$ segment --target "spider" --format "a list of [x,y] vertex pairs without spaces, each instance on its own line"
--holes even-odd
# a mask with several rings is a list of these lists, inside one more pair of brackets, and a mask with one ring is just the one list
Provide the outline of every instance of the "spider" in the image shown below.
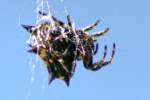
[[[103,58],[97,62],[95,63],[93,63],[93,55],[95,55],[97,53],[98,49],[98,45],[97,43],[95,47],[94,41],[95,42],[97,41],[96,38],[103,35],[109,31],[109,28],[104,29],[103,31],[97,32],[94,33],[90,36],[88,32],[89,31],[93,29],[97,26],[100,21],[98,19],[95,23],[88,26],[84,28],[80,29],[75,29],[75,31],[73,32],[74,28],[73,30],[71,19],[70,21],[70,16],[67,16],[68,24],[69,25],[65,25],[65,23],[64,23],[53,16],[52,15],[53,20],[59,25],[65,28],[69,31],[70,28],[71,31],[66,35],[70,35],[70,32],[72,32],[74,33],[71,33],[71,37],[67,36],[70,37],[68,38],[75,37],[75,34],[77,34],[80,41],[78,42],[80,42],[78,46],[77,52],[78,52],[77,56],[77,60],[82,60],[85,68],[90,70],[92,71],[96,71],[107,65],[111,63],[115,53],[115,49],[116,47],[115,43],[113,44],[112,53],[112,54],[109,60],[107,61],[105,61],[105,60],[107,53],[107,45],[105,45],[104,49]],[[42,15],[46,15],[45,13]],[[66,26],[68,27],[65,27]]]
[[[69,86],[71,77],[73,76],[75,69],[75,62],[76,50],[76,46],[74,42],[73,42],[68,38],[64,38],[62,37],[57,39],[57,37],[59,37],[61,33],[61,30],[58,30],[59,27],[55,27],[57,26],[54,27],[58,29],[56,30],[52,30],[49,23],[45,23],[43,24],[42,24],[35,26],[22,25],[29,33],[30,31],[33,41],[33,43],[28,45],[32,48],[28,51],[28,52],[36,54],[40,56],[40,57],[44,62],[47,66],[47,68],[49,75],[49,84],[55,79],[60,79],[64,81],[67,85],[68,86]],[[48,33],[43,32],[43,28],[45,30],[50,30],[45,32],[50,32],[47,40],[45,40],[45,35],[47,35]],[[42,35],[43,33],[44,35]]]
[[[98,51],[99,46],[97,42],[97,44],[94,43],[98,40],[96,38],[103,35],[108,32],[109,29],[107,28],[100,32],[93,33],[92,35],[88,35],[88,31],[92,30],[93,29],[98,25],[99,21],[98,19],[95,23],[88,26],[84,28],[78,29],[74,28],[71,21],[70,16],[67,16],[67,24],[59,20],[56,17],[52,16],[51,17],[54,22],[54,27],[51,22],[46,22],[42,24],[37,24],[39,25],[35,26],[22,25],[29,33],[30,31],[33,41],[32,45],[28,44],[31,48],[30,52],[34,53],[39,55],[46,64],[49,75],[49,83],[50,83],[55,79],[57,78],[65,81],[65,82],[69,87],[70,80],[74,73],[75,72],[76,60],[82,60],[85,68],[90,70],[92,71],[96,71],[107,65],[111,63],[115,53],[115,44],[113,44],[112,54],[110,58],[110,59],[105,61],[107,52],[107,47],[105,44],[103,58],[97,62],[93,64],[93,55],[95,55]],[[40,11],[38,12],[43,16],[48,16],[47,14]]]

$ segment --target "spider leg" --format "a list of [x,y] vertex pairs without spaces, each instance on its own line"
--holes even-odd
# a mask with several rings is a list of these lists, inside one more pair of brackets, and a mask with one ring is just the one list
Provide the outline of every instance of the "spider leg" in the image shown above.
[[100,21],[101,20],[97,20],[95,23],[88,26],[82,29],[84,32],[89,31],[96,27]]
[[67,15],[68,26],[72,29],[73,28],[72,25],[71,19],[69,15]]
[[[67,19],[68,23],[68,27],[69,31],[68,29],[69,33],[68,36],[71,40],[75,40],[77,44],[78,42],[79,44],[79,38],[77,33],[75,32],[77,32],[75,28],[74,28],[72,23],[71,20],[70,16],[68,14]],[[70,36],[69,37],[69,35],[70,35]]]
[[92,71],[96,71],[107,65],[111,63],[115,53],[115,49],[116,47],[114,43],[113,45],[112,54],[109,60],[107,61],[105,61],[107,53],[107,46],[104,47],[104,51],[102,60],[98,61],[100,62],[93,63],[93,57],[91,52],[89,50],[88,53],[86,53],[85,57],[83,59],[83,63],[85,67],[86,68]]
[[93,51],[94,51],[94,56],[98,51],[99,46],[97,42],[96,46]]
[[112,53],[110,60],[111,63],[112,61],[112,60],[115,54],[116,48],[116,44],[114,42],[113,46]]
[[105,51],[107,51],[107,47],[105,45],[105,49],[104,54],[102,60],[99,61],[101,62],[97,62],[91,70],[94,71],[96,71],[107,65],[111,63],[115,53],[115,49],[116,47],[114,43],[113,45],[112,54],[109,60],[107,61],[105,61],[106,56],[107,52]]
[[99,32],[93,33],[94,34],[90,36],[93,38],[91,39],[96,40],[96,37],[101,36],[108,32],[109,30],[109,28],[108,28],[104,29],[104,30]]
[[106,57],[107,53],[107,46],[106,44],[104,48],[103,59],[102,60],[104,61]]

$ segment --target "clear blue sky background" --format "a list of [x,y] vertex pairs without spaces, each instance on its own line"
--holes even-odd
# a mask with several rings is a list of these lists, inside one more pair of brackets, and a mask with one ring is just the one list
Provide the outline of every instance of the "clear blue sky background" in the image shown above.
[[[98,53],[94,60],[97,61],[102,57],[103,49],[104,45],[107,43],[109,55],[111,52],[112,43],[115,42],[117,46],[116,54],[112,64],[96,72],[92,72],[87,70],[83,68],[82,62],[78,62],[76,72],[71,81],[70,87],[67,87],[61,80],[56,80],[50,85],[47,84],[47,72],[45,66],[41,60],[35,61],[36,57],[26,52],[28,48],[26,42],[29,36],[29,35],[24,29],[19,26],[19,15],[20,17],[20,24],[34,24],[36,20],[36,7],[35,0],[1,0],[0,5],[0,73],[0,100],[84,100],[150,100],[150,39],[150,0],[64,0],[63,4],[58,0],[49,0],[50,5],[53,10],[52,12],[59,18],[64,21],[66,21],[66,17],[63,6],[65,5],[69,13],[74,20],[77,28],[83,27],[92,23],[99,19],[101,20],[101,24],[93,31],[101,30],[109,26],[110,30],[105,36],[99,38],[98,41],[100,44],[100,48]],[[28,62],[32,60],[36,67],[33,73],[31,71],[32,67]],[[33,75],[34,77],[34,83],[30,80]]]

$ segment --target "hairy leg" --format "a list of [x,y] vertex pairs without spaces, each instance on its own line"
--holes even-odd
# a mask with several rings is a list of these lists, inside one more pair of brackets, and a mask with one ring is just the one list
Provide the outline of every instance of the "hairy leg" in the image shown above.
[[115,47],[116,47],[114,43],[113,46],[112,54],[109,60],[107,61],[105,61],[107,53],[107,46],[104,47],[104,51],[102,60],[98,61],[100,62],[93,63],[93,58],[91,57],[94,57],[90,54],[91,55],[85,55],[87,56],[83,59],[83,63],[85,67],[86,68],[92,71],[96,71],[107,65],[111,63],[115,53]]
[[107,51],[107,47],[105,46],[104,54],[102,60],[98,61],[100,62],[95,63],[93,68],[90,70],[95,71],[96,71],[107,65],[111,63],[115,53],[115,47],[116,47],[114,43],[113,45],[112,54],[109,60],[107,61],[105,61],[106,56],[107,52],[105,51]]
[[93,40],[96,40],[96,37],[101,36],[108,32],[109,30],[109,28],[104,29],[103,31],[97,32],[92,34],[91,36]]
[[88,26],[82,29],[84,32],[89,31],[96,27],[100,21],[101,20],[97,20],[95,23]]

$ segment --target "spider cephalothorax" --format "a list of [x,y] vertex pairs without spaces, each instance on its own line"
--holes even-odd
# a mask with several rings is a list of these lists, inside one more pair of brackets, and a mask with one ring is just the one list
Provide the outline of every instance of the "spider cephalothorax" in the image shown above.
[[[113,56],[114,58],[115,48],[115,44],[113,44],[113,48],[111,58],[107,61],[105,61],[107,50],[107,46],[104,47],[104,51],[103,58],[97,62],[93,64],[93,55],[97,54],[98,48],[98,42],[96,45],[95,42],[97,37],[100,36],[104,35],[109,29],[107,28],[104,30],[100,32],[93,33],[92,35],[89,35],[88,31],[89,31],[97,26],[99,22],[99,20],[97,21],[93,24],[87,27],[79,29],[74,28],[71,21],[69,16],[67,16],[67,20],[68,22],[67,24],[59,20],[53,16],[50,16],[51,20],[47,22],[34,26],[22,25],[27,31],[31,33],[31,36],[32,42],[28,45],[32,48],[28,51],[34,53],[40,56],[40,58],[44,61],[47,66],[48,71],[49,75],[49,83],[53,80],[57,78],[58,78],[65,81],[68,86],[70,81],[70,80],[73,75],[75,71],[76,60],[82,60],[85,68],[94,71],[98,70],[104,66],[110,64],[112,61]],[[39,13],[43,16],[48,16],[48,15],[44,13],[39,11]],[[50,21],[53,20],[53,23]]]

